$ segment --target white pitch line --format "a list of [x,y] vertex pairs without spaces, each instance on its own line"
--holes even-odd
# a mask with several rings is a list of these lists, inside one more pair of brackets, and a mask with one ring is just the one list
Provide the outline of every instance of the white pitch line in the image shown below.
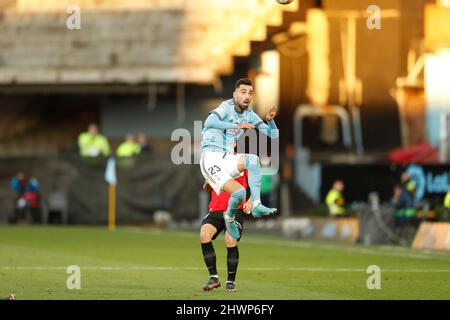
[[[125,267],[99,266],[88,266],[84,267],[80,266],[80,270],[97,271],[196,271],[203,270],[203,267],[175,267],[153,266]],[[247,268],[239,268],[240,271],[273,271],[280,272],[278,271],[305,272],[366,272],[366,269],[362,268],[300,268],[254,267]],[[66,270],[68,266],[2,266],[0,270],[7,271],[45,271]],[[404,272],[409,273],[450,273],[450,269],[385,269],[381,268],[382,272],[400,273]]]
[[[362,247],[357,245],[353,246],[337,245],[329,244],[313,243],[300,241],[296,242],[295,241],[289,242],[279,240],[275,240],[267,243],[270,245],[297,247],[305,249],[320,249],[334,251],[341,251],[352,253],[367,255],[374,255],[389,256],[425,260],[431,260],[450,261],[450,254],[447,253],[442,256],[435,256],[431,254],[427,254],[426,252],[413,251],[407,252],[388,252],[385,250],[377,250],[376,248]],[[261,239],[248,239],[247,243],[260,244],[266,243],[266,241],[261,241]]]
[[[254,244],[260,244],[280,246],[296,247],[304,249],[319,249],[333,251],[342,251],[352,253],[367,255],[378,255],[413,259],[424,260],[431,260],[450,261],[450,254],[446,252],[435,251],[423,249],[417,250],[413,250],[410,248],[405,248],[393,246],[380,246],[379,248],[375,247],[372,248],[359,245],[335,245],[327,243],[313,242],[305,240],[294,240],[259,238],[250,238],[243,240],[247,243]],[[146,230],[129,228],[127,229],[122,229],[121,232],[131,233],[153,235],[164,235],[163,231],[155,230]],[[193,233],[185,231],[178,231],[171,234],[175,236],[193,238],[197,237],[197,235]]]

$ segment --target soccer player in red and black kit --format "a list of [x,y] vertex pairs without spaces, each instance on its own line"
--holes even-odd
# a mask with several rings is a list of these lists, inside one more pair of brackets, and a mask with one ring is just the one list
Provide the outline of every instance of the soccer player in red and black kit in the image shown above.
[[[216,267],[216,257],[212,241],[215,240],[220,233],[225,229],[225,240],[227,248],[227,258],[228,278],[226,284],[226,291],[231,292],[236,291],[235,286],[235,281],[239,258],[239,253],[237,243],[240,238],[236,240],[228,234],[223,216],[223,212],[227,210],[230,196],[227,192],[221,192],[219,196],[210,188],[206,187],[206,191],[211,192],[212,197],[209,206],[209,212],[206,217],[202,220],[202,225],[200,233],[200,237],[203,256],[210,275],[210,279],[203,287],[203,291],[209,291],[214,289],[220,287],[220,283]],[[240,236],[242,235],[244,215],[251,212],[252,204],[251,197],[240,205],[236,214],[235,219],[239,232]],[[235,179],[245,189],[247,189],[247,180],[248,174],[245,170],[243,175]]]

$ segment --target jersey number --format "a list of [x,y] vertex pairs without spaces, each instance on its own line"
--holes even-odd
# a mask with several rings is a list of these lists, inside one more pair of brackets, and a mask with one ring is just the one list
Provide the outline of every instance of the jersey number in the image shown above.
[[209,171],[211,175],[213,175],[221,171],[221,170],[218,166],[214,165],[214,166],[208,168],[208,172]]

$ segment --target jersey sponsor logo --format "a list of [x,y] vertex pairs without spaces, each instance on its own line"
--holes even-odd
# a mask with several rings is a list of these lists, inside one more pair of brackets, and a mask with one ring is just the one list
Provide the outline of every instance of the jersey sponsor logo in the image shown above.
[[[242,129],[227,129],[226,132],[227,136],[230,137],[236,137],[240,133]],[[241,118],[230,119],[229,122],[231,122],[237,125],[239,124],[246,123],[246,120],[242,118]]]

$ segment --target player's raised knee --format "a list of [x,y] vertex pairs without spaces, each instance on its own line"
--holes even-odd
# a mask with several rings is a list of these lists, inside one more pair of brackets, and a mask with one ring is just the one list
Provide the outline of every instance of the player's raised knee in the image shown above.
[[247,169],[251,169],[253,167],[260,167],[260,163],[259,158],[257,155],[251,154],[249,154],[245,156],[245,165]]

